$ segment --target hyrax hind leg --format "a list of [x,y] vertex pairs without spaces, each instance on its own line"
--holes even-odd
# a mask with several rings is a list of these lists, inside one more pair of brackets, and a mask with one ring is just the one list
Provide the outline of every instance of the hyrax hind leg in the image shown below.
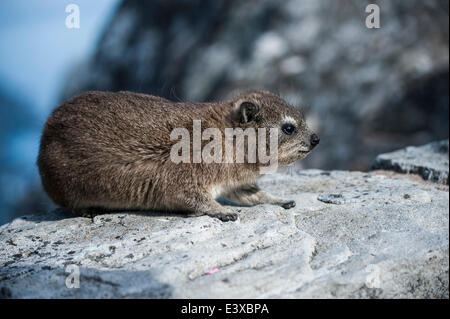
[[191,212],[190,216],[199,216],[206,215],[217,218],[224,222],[237,220],[238,215],[230,211],[224,207],[219,204],[207,191],[201,192],[200,190],[192,192],[188,194],[183,193],[182,196],[184,197],[181,204]]
[[248,184],[235,189],[231,191],[224,196],[228,199],[237,203],[253,205],[264,204],[271,204],[280,206],[286,209],[290,208],[295,207],[295,201],[291,200],[287,200],[275,197],[267,193],[262,190],[255,184]]

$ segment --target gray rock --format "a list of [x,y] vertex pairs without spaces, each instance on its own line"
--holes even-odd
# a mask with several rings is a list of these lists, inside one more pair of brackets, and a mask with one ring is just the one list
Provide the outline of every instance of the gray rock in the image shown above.
[[[273,193],[297,201],[296,207],[288,210],[270,205],[251,207],[229,206],[240,215],[238,222],[224,223],[206,216],[194,218],[154,213],[114,213],[88,218],[74,217],[60,209],[43,215],[24,216],[0,227],[0,297],[25,298],[111,298],[222,298],[307,298],[311,297],[334,298],[448,298],[449,242],[449,191],[438,190],[438,184],[411,180],[402,175],[391,177],[373,173],[289,169],[282,172],[264,177],[260,185]],[[80,288],[66,288],[67,265],[78,265],[80,273]],[[341,199],[336,204],[333,198]]]
[[394,152],[378,155],[372,167],[374,169],[392,170],[397,172],[409,174],[419,174],[423,179],[447,185],[449,184],[449,140],[445,141],[435,142],[419,147],[409,147]]

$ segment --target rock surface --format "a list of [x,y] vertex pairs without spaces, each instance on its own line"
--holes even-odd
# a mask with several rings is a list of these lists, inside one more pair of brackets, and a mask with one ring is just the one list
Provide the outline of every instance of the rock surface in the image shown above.
[[373,169],[378,169],[391,170],[402,173],[411,174],[418,174],[424,179],[439,183],[449,185],[449,140],[444,141],[435,142],[419,147],[408,147],[404,149],[377,156],[373,165]]
[[[275,194],[296,200],[297,206],[289,210],[269,205],[250,207],[229,206],[240,215],[238,222],[224,223],[206,216],[193,218],[152,213],[115,213],[88,218],[72,217],[60,209],[44,215],[25,216],[0,227],[0,297],[25,298],[75,298],[79,297],[152,298],[307,298],[311,297],[332,298],[448,298],[449,272],[449,190],[438,189],[438,184],[408,179],[405,175],[386,176],[382,174],[340,171],[300,170],[291,169],[265,177],[260,182],[261,186]],[[66,266],[76,264],[80,272],[80,288],[66,288]]]

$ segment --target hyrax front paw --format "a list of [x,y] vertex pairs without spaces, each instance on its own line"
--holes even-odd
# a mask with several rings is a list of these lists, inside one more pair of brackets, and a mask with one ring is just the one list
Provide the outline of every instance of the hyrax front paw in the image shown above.
[[291,200],[289,201],[287,201],[281,204],[281,208],[282,207],[285,209],[289,209],[295,207],[296,205],[295,201]]
[[236,221],[238,217],[239,216],[235,213],[228,212],[224,213],[225,212],[222,212],[218,213],[209,213],[206,215],[217,218],[224,222],[232,221]]

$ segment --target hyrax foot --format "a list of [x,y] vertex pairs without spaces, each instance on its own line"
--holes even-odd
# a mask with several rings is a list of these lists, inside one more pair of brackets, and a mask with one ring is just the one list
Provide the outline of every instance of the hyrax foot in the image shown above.
[[236,213],[228,212],[220,212],[215,211],[211,212],[196,212],[188,215],[191,217],[197,217],[206,215],[211,217],[213,218],[217,218],[222,221],[225,222],[231,221],[235,221],[238,219],[238,215]]
[[220,212],[222,213],[208,213],[209,216],[217,218],[224,222],[232,221],[236,221],[238,217],[239,216],[235,213],[224,213]]
[[238,217],[237,214],[230,211],[222,206],[210,196],[206,192],[202,193],[201,192],[194,195],[190,194],[189,198],[185,202],[188,204],[186,205],[191,211],[193,216],[198,216],[207,215],[211,217],[217,218],[224,222],[232,221],[236,221]]
[[295,207],[296,205],[295,201],[291,200],[289,201],[288,201],[284,203],[281,204],[281,208],[282,207],[285,209],[289,209]]
[[82,209],[72,209],[72,212],[76,215],[80,217],[91,218],[92,220],[95,216],[100,215],[105,212],[98,209],[91,208],[91,209],[84,208]]
[[224,196],[229,199],[238,203],[254,205],[263,204],[268,204],[277,205],[282,207],[286,209],[290,209],[296,205],[295,201],[291,200],[285,200],[281,198],[275,197],[267,193],[262,190],[255,184],[249,184],[233,190]]

